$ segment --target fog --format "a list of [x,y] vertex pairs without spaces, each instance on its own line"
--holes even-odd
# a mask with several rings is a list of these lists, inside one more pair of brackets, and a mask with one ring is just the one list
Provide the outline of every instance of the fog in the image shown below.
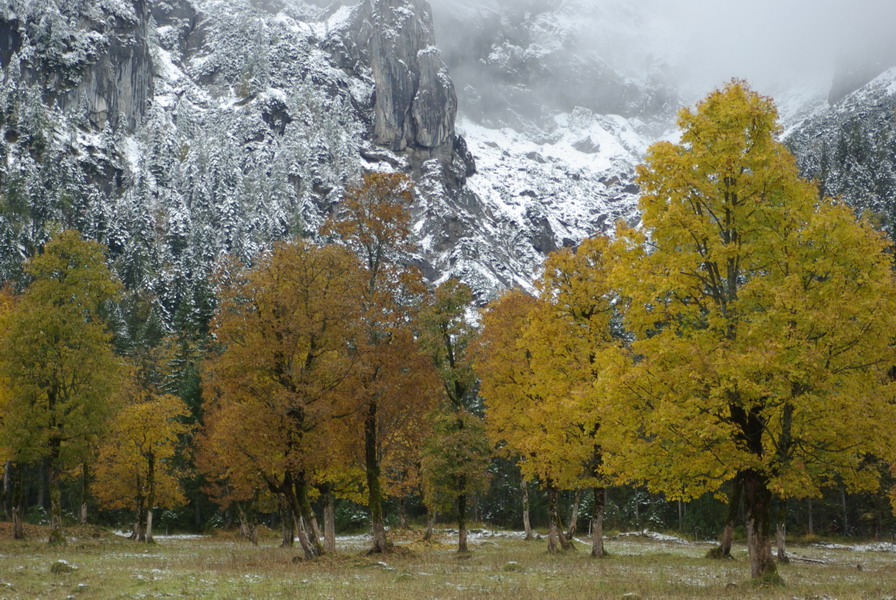
[[725,0],[671,0],[658,5],[659,19],[668,23],[668,30],[678,33],[668,40],[670,57],[682,76],[682,83],[690,88],[710,86],[732,77],[744,77],[759,87],[779,88],[800,83],[804,78],[831,77],[836,66],[853,69],[884,68],[896,57],[893,30],[896,19],[896,3],[892,0],[755,0],[748,2]]
[[[733,77],[748,79],[757,89],[773,92],[811,80],[832,82],[837,65],[841,71],[859,71],[862,77],[896,64],[896,0],[654,0],[432,0],[440,46],[451,47],[454,27],[463,26],[463,19],[456,20],[459,11],[483,13],[499,7],[505,13],[509,7],[519,15],[547,10],[560,13],[579,30],[575,41],[563,40],[572,54],[592,51],[630,77],[647,59],[666,63],[673,84],[685,98],[697,95]],[[446,30],[444,20],[455,19]]]

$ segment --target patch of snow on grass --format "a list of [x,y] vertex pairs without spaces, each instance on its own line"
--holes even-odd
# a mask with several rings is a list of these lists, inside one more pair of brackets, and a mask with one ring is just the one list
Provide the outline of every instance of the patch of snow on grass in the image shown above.
[[846,550],[856,552],[885,552],[896,553],[896,543],[888,542],[874,542],[870,543],[849,545],[834,543],[817,543],[812,546],[816,548],[835,550]]

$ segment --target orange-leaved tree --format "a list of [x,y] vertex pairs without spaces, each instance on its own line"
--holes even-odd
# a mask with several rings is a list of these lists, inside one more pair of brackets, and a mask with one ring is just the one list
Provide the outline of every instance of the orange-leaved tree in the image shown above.
[[419,272],[407,265],[414,247],[410,225],[410,206],[413,200],[412,182],[407,176],[395,173],[367,173],[359,186],[347,189],[343,200],[322,231],[336,236],[360,258],[364,270],[362,283],[359,287],[362,330],[354,348],[357,369],[355,404],[363,420],[363,449],[368,499],[373,535],[373,552],[388,552],[383,506],[384,486],[383,478],[384,456],[388,439],[413,434],[416,420],[431,409],[434,396],[422,382],[426,380],[432,381],[432,369],[413,336],[413,322],[425,291]]
[[278,244],[254,266],[243,270],[231,281],[221,287],[221,303],[211,327],[221,351],[206,361],[204,370],[206,421],[201,443],[207,474],[245,497],[262,481],[272,493],[282,495],[293,515],[306,559],[323,553],[312,512],[309,495],[314,473],[348,461],[333,451],[345,447],[339,437],[352,435],[346,417],[354,413],[349,384],[357,367],[356,351],[362,305],[358,296],[363,274],[354,255],[342,246],[322,246],[300,239]]

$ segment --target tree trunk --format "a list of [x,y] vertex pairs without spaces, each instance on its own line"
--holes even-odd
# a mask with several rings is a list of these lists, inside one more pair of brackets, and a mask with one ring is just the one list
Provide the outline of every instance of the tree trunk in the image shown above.
[[406,502],[406,497],[404,494],[399,500],[398,506],[399,518],[399,525],[400,529],[404,530],[408,529],[408,522]]
[[316,547],[320,543],[313,544],[310,539],[310,524],[303,521],[303,503],[308,500],[306,494],[303,500],[299,497],[304,489],[304,483],[298,481],[294,481],[292,477],[287,477],[283,487],[288,500],[299,541],[306,560],[311,560],[317,556]]
[[325,501],[323,514],[324,520],[324,546],[326,551],[331,552],[336,552],[335,517],[335,499],[333,494],[328,488],[324,495],[324,501]]
[[843,522],[842,533],[844,537],[848,536],[850,531],[848,518],[848,514],[846,493],[845,486],[841,486],[840,491],[841,495],[842,515]]
[[50,457],[48,473],[49,477],[48,485],[50,500],[50,535],[48,540],[50,544],[61,544],[66,542],[62,531],[62,521],[61,492],[59,487],[60,471],[59,463],[60,459],[60,440],[53,438],[50,441]]
[[38,506],[46,510],[48,508],[46,500],[46,487],[47,469],[46,460],[40,462],[38,466],[37,486],[37,506]]
[[530,521],[530,514],[529,495],[527,482],[523,479],[521,482],[521,490],[522,508],[523,524],[525,535],[525,540],[528,541],[534,539],[534,537]]
[[733,540],[733,533],[739,513],[743,487],[741,483],[740,475],[738,473],[732,481],[732,491],[729,500],[726,519],[719,545],[711,550],[707,553],[707,558],[726,559],[732,559],[731,552]]
[[247,509],[243,504],[238,502],[236,504],[240,521],[240,536],[247,538],[253,545],[258,546],[257,535],[257,529],[256,514],[251,503]]
[[324,549],[320,541],[320,532],[308,495],[308,485],[303,472],[295,479],[296,496],[301,512],[301,516],[306,526],[306,532],[315,557],[324,554]]
[[432,540],[433,536],[434,525],[436,520],[437,514],[435,509],[428,509],[427,522],[427,527],[424,536],[422,540],[428,542]]
[[11,508],[13,524],[13,538],[17,540],[21,539],[25,539],[25,533],[23,523],[24,495],[24,488],[22,474],[22,467],[19,463],[14,465],[15,472],[12,481],[12,508]]
[[807,532],[809,536],[813,536],[814,534],[813,504],[812,498],[807,498],[808,507],[807,505],[808,515],[808,528]]
[[202,518],[201,506],[200,502],[201,494],[198,490],[193,500],[194,510],[194,525],[197,531],[201,531],[203,523]]
[[560,550],[566,551],[573,548],[571,543],[566,537],[558,505],[558,500],[559,492],[555,485],[547,485],[549,504],[548,502],[549,519],[549,524],[548,547],[549,552],[554,553]]
[[146,520],[145,539],[146,543],[154,543],[152,528],[153,512],[155,501],[155,457],[151,452],[148,457],[147,483],[148,489],[146,509]]
[[458,511],[458,553],[464,553],[468,552],[467,541],[466,515],[467,509],[467,494],[460,494],[457,501]]
[[748,534],[748,542],[751,564],[751,574],[753,578],[772,576],[776,574],[776,565],[771,552],[770,529],[770,515],[771,493],[768,487],[766,477],[752,470],[744,472],[743,481],[743,490],[746,509],[746,515]]
[[778,505],[776,524],[776,539],[777,559],[779,563],[785,564],[791,562],[786,552],[785,544],[786,536],[786,501],[780,498]]
[[81,497],[80,518],[80,522],[82,525],[87,524],[88,516],[88,510],[89,474],[87,462],[82,462],[81,485]]
[[292,513],[287,503],[281,498],[280,503],[281,525],[281,548],[293,547],[296,533],[295,530],[295,525]]
[[594,503],[591,522],[591,527],[592,545],[591,556],[596,558],[605,557],[606,555],[603,543],[603,523],[606,492],[604,487],[596,487],[593,489]]
[[153,532],[153,516],[154,512],[152,507],[148,504],[146,514],[146,530],[145,539],[146,543],[154,543]]
[[572,540],[576,532],[581,498],[581,490],[577,489],[574,494],[574,498],[570,512],[570,517],[566,535],[569,540]]
[[3,489],[2,500],[2,508],[3,516],[8,518],[10,514],[12,503],[12,486],[11,477],[12,461],[6,460],[4,467]]
[[142,496],[138,496],[136,504],[136,518],[132,538],[141,543],[146,541],[144,523],[145,525],[145,500]]
[[384,553],[388,551],[388,543],[386,535],[382,500],[383,502],[380,475],[380,467],[377,449],[377,405],[375,401],[371,401],[368,406],[365,422],[365,458],[366,476],[368,487],[368,507],[370,511],[373,543],[370,553]]
[[313,547],[308,539],[306,530],[302,522],[301,509],[300,504],[296,497],[294,488],[289,481],[287,495],[293,522],[295,526],[296,533],[298,534],[299,542],[306,560],[312,560],[315,556]]
[[319,541],[323,539],[323,533],[320,527],[314,511],[309,499],[307,509],[309,517],[312,533],[313,534],[312,538],[320,550],[319,554],[323,554],[325,550],[322,543]]

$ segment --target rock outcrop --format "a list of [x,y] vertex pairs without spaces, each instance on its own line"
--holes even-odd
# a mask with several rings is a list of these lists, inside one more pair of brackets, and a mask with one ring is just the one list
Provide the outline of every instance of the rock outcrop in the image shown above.
[[25,5],[26,14],[0,14],[0,35],[5,41],[0,43],[4,66],[11,60],[22,39],[29,39],[33,45],[19,55],[21,75],[23,82],[41,87],[45,103],[56,106],[64,112],[79,111],[97,128],[122,126],[133,132],[141,121],[153,92],[153,72],[148,40],[149,13],[146,0],[131,0],[127,2],[102,4],[75,12],[68,6]]
[[365,0],[356,12],[354,29],[358,36],[359,46],[366,49],[375,82],[374,125],[373,139],[376,143],[388,146],[394,151],[418,148],[433,151],[454,146],[454,126],[457,109],[457,97],[446,66],[435,44],[430,6],[423,0]]

